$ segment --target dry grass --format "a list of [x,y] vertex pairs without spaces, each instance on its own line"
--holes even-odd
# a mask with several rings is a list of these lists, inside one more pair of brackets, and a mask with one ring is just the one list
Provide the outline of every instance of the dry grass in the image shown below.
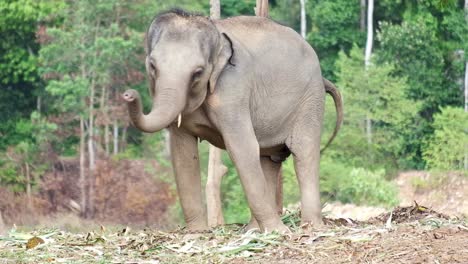
[[468,224],[466,219],[453,219],[416,204],[410,207],[397,208],[393,211],[365,222],[359,222],[348,219],[326,219],[325,226],[318,228],[305,228],[299,226],[299,214],[295,212],[287,212],[283,217],[283,221],[293,229],[293,233],[285,236],[273,233],[243,232],[241,225],[230,225],[217,228],[207,233],[197,234],[188,233],[180,229],[169,233],[156,230],[130,230],[126,228],[119,230],[109,230],[104,227],[85,233],[70,233],[57,230],[49,230],[43,229],[28,233],[11,230],[7,236],[0,238],[0,263],[244,263],[248,262],[291,263],[459,263],[468,263]]

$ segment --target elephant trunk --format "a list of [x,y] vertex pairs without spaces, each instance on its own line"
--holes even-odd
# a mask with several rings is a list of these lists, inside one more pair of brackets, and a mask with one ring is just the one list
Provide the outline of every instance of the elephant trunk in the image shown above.
[[159,131],[169,126],[179,116],[180,121],[180,116],[185,106],[185,96],[180,94],[177,96],[174,89],[163,89],[153,101],[153,106],[151,111],[146,116],[143,112],[143,108],[140,95],[138,91],[131,89],[123,93],[123,99],[127,102],[129,115],[134,126],[144,132],[151,133]]

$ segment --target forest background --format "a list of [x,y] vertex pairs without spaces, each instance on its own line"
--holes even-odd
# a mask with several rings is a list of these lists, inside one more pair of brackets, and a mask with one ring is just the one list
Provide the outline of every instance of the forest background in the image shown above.
[[[143,40],[146,27],[157,13],[175,6],[209,15],[209,0],[106,0],[90,1],[40,0],[0,1],[0,218],[0,224],[35,224],[43,217],[72,213],[84,219],[122,224],[146,224],[168,226],[183,222],[177,202],[165,133],[143,134],[130,125],[120,94],[130,87],[147,94],[147,82],[145,77]],[[376,0],[373,18],[375,39],[370,63],[365,67],[364,50],[366,39],[366,0],[307,0],[305,5],[306,39],[318,53],[324,76],[336,83],[344,98],[345,120],[338,137],[322,156],[320,181],[323,202],[339,201],[345,203],[376,205],[390,207],[398,204],[397,188],[391,180],[402,170],[429,170],[435,173],[459,172],[466,174],[468,165],[468,117],[466,99],[468,33],[467,24],[466,1],[444,0]],[[234,166],[224,153],[222,158],[229,171],[222,181],[222,204],[226,223],[245,222],[249,219],[249,210]],[[300,32],[301,27],[301,0],[271,0],[269,17]],[[285,206],[297,204],[300,197],[291,159],[283,165]],[[221,16],[254,15],[255,0],[221,0]],[[336,121],[332,99],[328,97],[323,140],[327,140]],[[208,159],[208,145],[203,143],[200,150],[202,173],[205,182]]]

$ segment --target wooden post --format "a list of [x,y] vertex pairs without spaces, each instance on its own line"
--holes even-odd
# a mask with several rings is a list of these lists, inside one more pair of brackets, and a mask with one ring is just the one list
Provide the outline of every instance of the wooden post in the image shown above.
[[[227,167],[223,165],[221,158],[222,153],[221,149],[217,148],[214,146],[210,145],[209,152],[209,159],[207,181],[206,187],[205,187],[207,207],[207,219],[209,227],[214,227],[224,224],[224,218],[222,213],[221,196],[221,182],[222,178],[227,172]],[[210,0],[210,15],[211,19],[220,19],[220,0]]]
[[255,12],[256,16],[267,17],[269,16],[268,5],[268,0],[256,0],[256,5]]
[[206,187],[207,217],[209,227],[214,227],[224,224],[224,219],[222,211],[221,194],[221,182],[222,178],[228,171],[227,167],[223,164],[221,159],[222,151],[218,148],[210,144],[209,155],[208,174]]

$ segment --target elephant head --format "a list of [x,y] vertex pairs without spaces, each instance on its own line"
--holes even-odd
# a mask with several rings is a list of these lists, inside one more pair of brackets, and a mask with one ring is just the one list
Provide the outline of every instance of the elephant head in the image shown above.
[[130,118],[135,127],[145,132],[156,132],[168,126],[178,119],[180,124],[181,117],[192,112],[201,106],[206,97],[209,89],[213,93],[217,81],[223,70],[230,61],[233,55],[232,43],[228,36],[218,30],[210,19],[202,16],[190,14],[180,10],[172,10],[158,15],[151,23],[146,35],[146,69],[149,81],[149,93],[152,98],[152,110],[145,116],[139,94],[136,90],[127,90],[123,95],[124,100],[127,101]]

